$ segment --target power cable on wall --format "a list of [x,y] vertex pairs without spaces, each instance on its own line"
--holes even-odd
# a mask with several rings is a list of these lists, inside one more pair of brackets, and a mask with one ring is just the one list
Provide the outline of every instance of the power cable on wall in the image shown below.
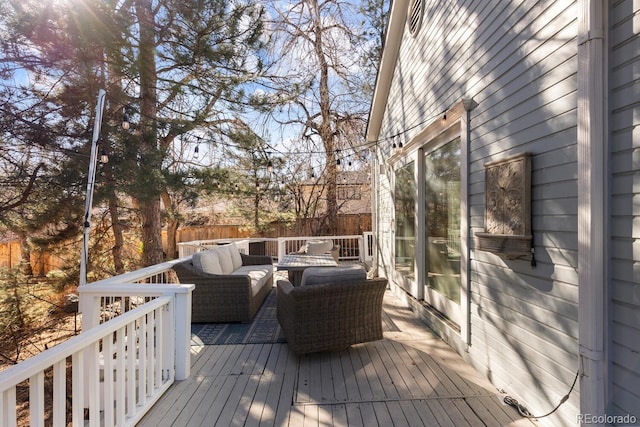
[[525,418],[532,419],[540,419],[549,416],[557,411],[568,399],[571,393],[575,387],[579,374],[579,370],[575,377],[572,385],[570,389],[567,394],[563,397],[555,408],[546,414],[539,416],[535,416],[530,413],[525,406],[521,404],[514,398],[508,395],[503,398],[504,403],[517,409],[521,416]]

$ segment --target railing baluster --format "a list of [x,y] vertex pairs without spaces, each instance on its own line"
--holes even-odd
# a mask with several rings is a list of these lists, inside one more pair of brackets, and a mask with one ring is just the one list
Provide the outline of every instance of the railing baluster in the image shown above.
[[110,426],[114,425],[114,413],[113,408],[115,398],[114,389],[114,371],[113,348],[113,336],[111,335],[103,338],[103,349],[102,353],[104,362],[103,363],[103,399],[104,417],[105,425]]
[[16,406],[16,387],[14,386],[3,392],[1,396],[0,403],[0,422],[2,426],[13,427],[17,427]]
[[154,367],[156,360],[154,352],[154,321],[154,317],[155,311],[147,314],[147,328],[146,332],[147,336],[146,342],[147,346],[147,362],[145,366],[147,367],[147,384],[146,388],[147,392],[147,396],[152,396],[155,390],[154,377],[155,370]]
[[147,346],[146,344],[147,336],[146,332],[147,326],[146,320],[148,315],[144,315],[140,320],[140,323],[138,331],[138,356],[140,369],[139,370],[139,377],[140,375],[138,390],[139,394],[138,403],[142,405],[146,402],[147,392],[146,386],[147,384],[147,371],[146,367],[148,362],[147,355]]
[[44,415],[45,411],[44,404],[44,377],[45,379],[44,371],[40,371],[29,378],[29,402],[30,424],[33,427],[44,427]]
[[137,378],[137,367],[139,366],[137,363],[137,348],[136,344],[137,336],[137,331],[135,326],[135,322],[132,322],[127,325],[127,333],[126,337],[127,341],[126,359],[128,375],[127,376],[127,413],[131,415],[135,413],[136,402]]
[[89,355],[86,359],[88,378],[88,385],[89,383],[88,394],[89,426],[92,427],[98,427],[100,424],[100,381],[98,361],[99,359],[99,343],[101,342],[97,341],[86,348]]
[[67,383],[66,378],[66,359],[64,359],[54,365],[53,370],[53,427],[64,427],[66,424],[66,387]]
[[116,373],[115,406],[115,421],[116,425],[123,425],[126,417],[126,410],[125,406],[126,402],[126,376],[132,374],[126,371],[126,367],[125,360],[126,356],[125,341],[125,327],[124,327],[118,329],[116,336],[115,350],[116,358]]
[[84,374],[84,351],[82,351],[72,353],[72,397],[73,401],[72,410],[72,425],[76,426],[80,425],[84,425],[84,410],[85,406],[84,402],[85,390],[85,384],[83,376]]
[[155,320],[155,352],[156,356],[155,371],[155,379],[156,387],[154,391],[159,388],[162,384],[163,352],[163,324],[162,320],[163,314],[161,307],[155,311],[156,322]]

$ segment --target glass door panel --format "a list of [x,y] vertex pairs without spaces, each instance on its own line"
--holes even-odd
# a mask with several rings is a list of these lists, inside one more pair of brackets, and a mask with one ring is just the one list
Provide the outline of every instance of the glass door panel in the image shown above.
[[460,139],[458,138],[430,152],[425,155],[425,197],[426,227],[425,231],[426,257],[425,263],[427,270],[425,292],[425,300],[455,322],[460,315],[460,164]]
[[416,205],[416,185],[414,172],[415,164],[413,161],[396,171],[395,182],[395,224],[395,267],[398,272],[407,277],[413,279],[415,275],[414,273],[415,257],[415,244],[416,236],[415,227]]

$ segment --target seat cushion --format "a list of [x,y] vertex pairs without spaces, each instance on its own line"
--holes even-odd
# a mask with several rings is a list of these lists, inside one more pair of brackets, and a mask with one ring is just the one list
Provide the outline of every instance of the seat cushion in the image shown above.
[[333,242],[330,240],[319,240],[315,241],[308,241],[306,245],[307,246],[306,253],[310,255],[317,255],[324,254],[330,252],[333,246]]
[[273,274],[273,265],[268,265],[259,265],[243,266],[234,271],[231,275],[249,276],[251,280],[252,296],[256,296],[260,290]]
[[300,286],[350,281],[365,280],[366,278],[366,271],[361,265],[351,265],[353,266],[337,267],[310,267],[305,270],[302,275]]

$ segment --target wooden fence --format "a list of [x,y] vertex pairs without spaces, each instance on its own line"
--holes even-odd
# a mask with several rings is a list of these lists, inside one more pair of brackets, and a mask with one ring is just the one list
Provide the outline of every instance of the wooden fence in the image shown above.
[[[319,220],[315,218],[299,220],[298,224],[273,223],[268,231],[259,236],[252,234],[245,225],[225,225],[187,226],[179,228],[176,237],[177,243],[201,240],[209,240],[231,238],[258,237],[273,237],[312,236],[319,227]],[[354,214],[352,215],[342,215],[338,216],[337,235],[361,235],[367,231],[371,231],[372,223],[371,214]],[[33,274],[37,276],[42,276],[53,270],[59,269],[64,265],[64,261],[45,250],[39,251],[34,250],[30,257]],[[0,243],[0,268],[17,268],[21,262],[22,254],[22,249],[19,241]],[[167,233],[163,230],[162,235],[163,248],[167,249]]]
[[[39,251],[32,251],[30,255],[30,263],[34,276],[43,276],[53,270],[59,269],[64,265],[64,261],[45,250]],[[10,269],[19,267],[22,260],[22,247],[19,241],[12,241],[0,243],[0,268],[5,268]]]

